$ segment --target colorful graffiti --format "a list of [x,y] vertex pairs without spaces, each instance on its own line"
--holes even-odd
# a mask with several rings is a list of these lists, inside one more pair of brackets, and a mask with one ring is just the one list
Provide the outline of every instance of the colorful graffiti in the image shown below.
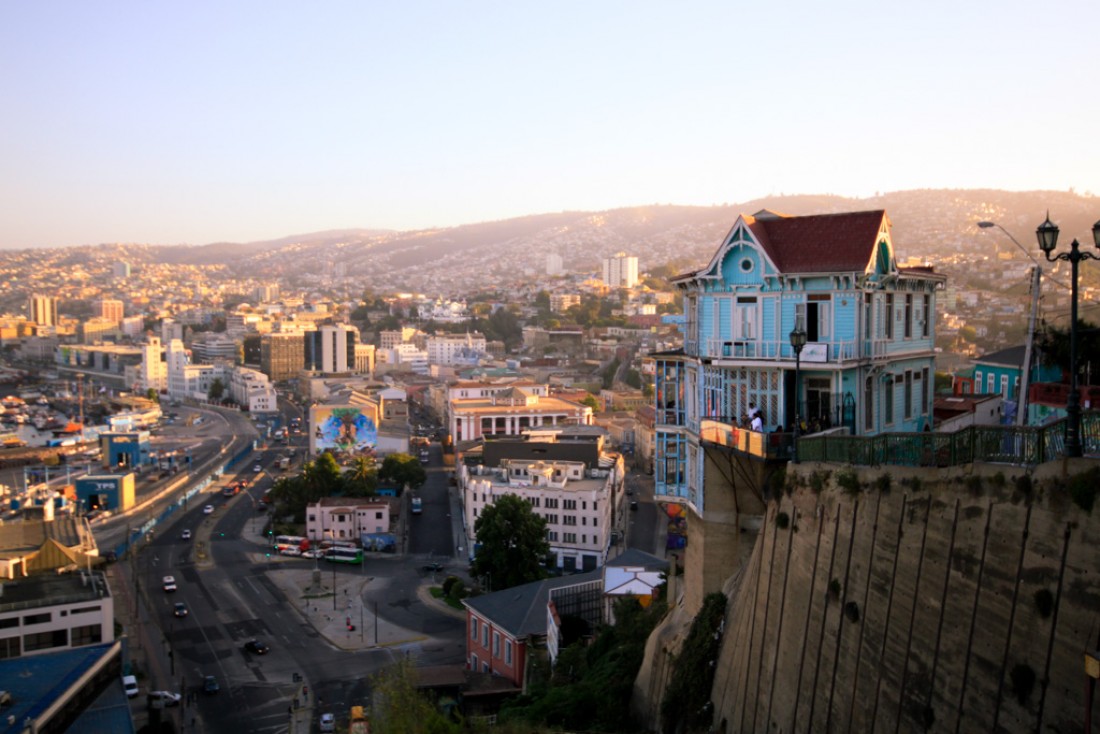
[[334,451],[351,452],[374,448],[377,444],[377,424],[373,418],[364,414],[360,407],[330,408],[326,415],[320,410],[316,416],[317,433],[316,446],[319,451],[329,449]]

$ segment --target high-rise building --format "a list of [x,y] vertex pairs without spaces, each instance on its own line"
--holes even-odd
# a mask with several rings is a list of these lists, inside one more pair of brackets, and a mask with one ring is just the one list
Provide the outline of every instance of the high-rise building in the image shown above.
[[283,381],[296,377],[303,368],[305,363],[305,340],[302,333],[271,333],[261,335],[260,348],[260,370],[273,382]]
[[278,300],[279,296],[279,287],[276,285],[262,285],[256,287],[253,291],[253,299],[258,303],[270,303]]
[[58,298],[49,296],[35,295],[29,298],[28,304],[29,320],[35,324],[42,325],[54,326],[58,325]]
[[358,340],[358,328],[343,324],[323,325],[316,331],[304,335],[305,361],[305,369],[323,373],[345,373],[353,371],[356,362],[355,347]]
[[551,276],[561,275],[563,271],[563,259],[561,255],[556,253],[549,253],[546,258],[546,275]]
[[93,307],[93,315],[112,321],[116,323],[120,323],[124,316],[124,305],[122,301],[110,299],[102,299],[94,302]]
[[620,252],[603,260],[603,283],[612,288],[631,288],[638,284],[638,259],[634,256],[629,256],[624,252]]
[[121,278],[128,278],[131,273],[131,267],[129,263],[124,261],[119,261],[112,264],[112,272],[113,276]]

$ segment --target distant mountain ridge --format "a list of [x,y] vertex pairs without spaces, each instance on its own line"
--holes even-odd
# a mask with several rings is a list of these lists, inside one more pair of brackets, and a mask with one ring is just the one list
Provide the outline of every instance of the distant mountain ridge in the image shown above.
[[1075,236],[1091,248],[1090,226],[1100,215],[1100,199],[1071,192],[925,189],[886,193],[861,199],[831,195],[777,195],[739,203],[710,206],[653,205],[623,208],[599,212],[562,211],[452,227],[412,231],[365,229],[337,229],[248,243],[215,243],[197,246],[102,245],[97,248],[72,248],[74,260],[89,249],[138,262],[223,266],[240,277],[283,279],[290,283],[302,276],[382,281],[390,288],[446,293],[462,273],[466,282],[482,273],[499,281],[505,274],[533,278],[544,274],[547,253],[561,254],[568,273],[597,271],[601,259],[621,250],[638,257],[641,271],[672,262],[687,269],[703,265],[740,213],[751,214],[765,208],[792,215],[885,209],[894,225],[894,241],[900,257],[928,257],[971,247],[995,247],[1004,242],[1002,233],[981,233],[974,224],[980,220],[995,220],[1036,253],[1033,232],[1049,210],[1068,241]]

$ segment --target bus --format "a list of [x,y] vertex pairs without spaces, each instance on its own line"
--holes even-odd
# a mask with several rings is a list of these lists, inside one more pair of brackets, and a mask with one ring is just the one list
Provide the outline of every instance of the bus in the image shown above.
[[285,549],[294,548],[300,550],[309,550],[309,539],[299,536],[277,535],[274,540],[274,547],[277,551],[281,551]]
[[363,553],[362,549],[355,547],[334,546],[325,551],[324,559],[331,562],[361,564],[363,561]]

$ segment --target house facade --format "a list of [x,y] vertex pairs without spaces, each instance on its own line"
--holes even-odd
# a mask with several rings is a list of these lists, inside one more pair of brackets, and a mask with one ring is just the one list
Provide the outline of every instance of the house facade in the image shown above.
[[316,503],[306,506],[306,537],[315,542],[330,540],[358,541],[363,534],[369,534],[390,532],[390,503],[383,499],[324,497]]
[[[762,435],[793,432],[797,417],[801,419],[803,432],[838,431],[864,436],[930,430],[932,421],[936,292],[946,280],[928,268],[899,268],[895,259],[888,216],[881,211],[795,217],[766,212],[739,217],[706,267],[673,279],[684,296],[683,349],[654,354],[656,370],[655,473],[658,500],[686,502],[703,512],[703,455],[700,442],[707,430],[748,433],[750,411],[759,410],[764,428]],[[797,326],[805,333],[805,345],[797,357],[790,338]]]

